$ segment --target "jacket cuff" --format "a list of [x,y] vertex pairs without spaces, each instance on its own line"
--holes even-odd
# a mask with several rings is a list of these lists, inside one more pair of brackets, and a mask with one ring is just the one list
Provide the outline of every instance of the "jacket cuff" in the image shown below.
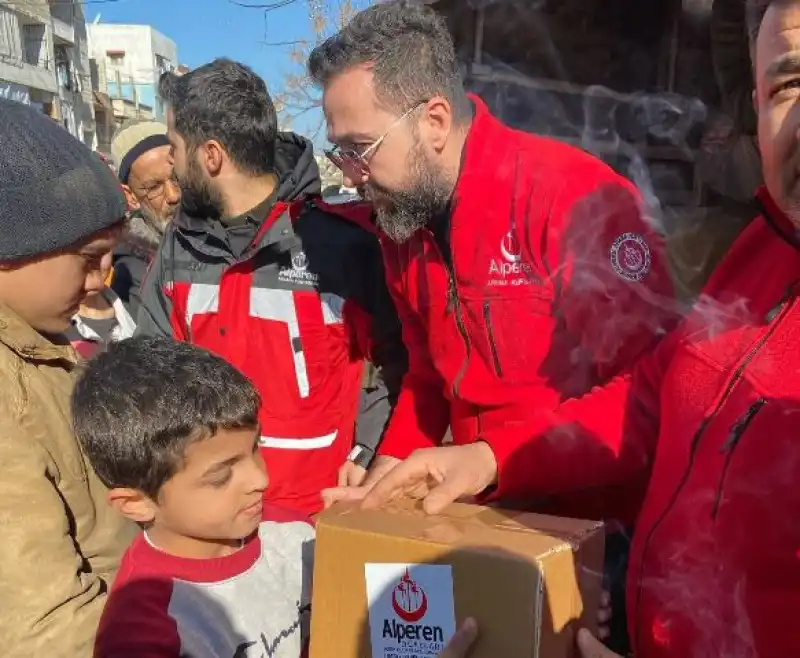
[[418,449],[434,447],[435,444],[425,436],[419,433],[400,431],[394,431],[390,429],[378,449],[378,456],[387,456],[402,460],[406,459],[409,455]]
[[480,504],[513,497],[521,490],[527,489],[529,484],[527,477],[520,482],[520,476],[525,474],[519,470],[511,468],[514,454],[519,452],[520,448],[529,432],[514,432],[506,429],[492,432],[479,436],[477,440],[487,443],[493,452],[496,461],[497,469],[496,482],[478,495],[477,500]]

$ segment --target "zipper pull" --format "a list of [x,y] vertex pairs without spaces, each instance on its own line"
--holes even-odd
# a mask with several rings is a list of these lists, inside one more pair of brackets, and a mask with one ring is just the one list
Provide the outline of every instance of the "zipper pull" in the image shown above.
[[720,452],[724,454],[732,450],[736,445],[743,435],[747,427],[755,416],[766,403],[765,399],[761,398],[751,405],[747,410],[731,427],[728,437],[721,447]]

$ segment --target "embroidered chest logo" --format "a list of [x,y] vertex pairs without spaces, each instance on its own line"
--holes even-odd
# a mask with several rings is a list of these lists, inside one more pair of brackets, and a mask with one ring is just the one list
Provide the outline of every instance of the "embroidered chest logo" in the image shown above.
[[279,280],[285,283],[313,286],[317,284],[319,278],[317,274],[308,271],[308,258],[305,252],[301,250],[296,250],[291,255],[291,267],[285,267],[281,268],[278,274]]
[[541,280],[535,273],[531,264],[522,260],[522,247],[519,241],[515,227],[512,222],[510,229],[502,238],[499,245],[500,258],[493,258],[490,262],[488,274],[488,285],[493,287],[506,286],[518,286],[536,284],[540,284]]
[[641,281],[650,270],[651,262],[651,254],[650,249],[642,235],[634,233],[624,233],[615,240],[610,249],[610,258],[613,269],[620,277],[630,281]]

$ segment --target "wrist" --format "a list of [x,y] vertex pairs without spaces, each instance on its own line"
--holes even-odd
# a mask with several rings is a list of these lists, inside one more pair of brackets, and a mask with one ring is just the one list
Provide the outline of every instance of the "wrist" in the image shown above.
[[375,457],[375,453],[373,449],[360,444],[355,444],[353,447],[347,457],[347,461],[349,461],[356,465],[365,469],[369,468]]

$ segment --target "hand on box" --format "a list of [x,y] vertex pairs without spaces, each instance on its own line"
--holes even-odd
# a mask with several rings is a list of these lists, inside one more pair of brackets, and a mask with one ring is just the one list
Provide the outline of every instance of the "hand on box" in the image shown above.
[[496,460],[490,447],[485,442],[477,442],[469,445],[422,449],[416,451],[404,461],[393,467],[368,491],[364,501],[364,508],[376,508],[389,501],[402,497],[410,497],[424,499],[424,510],[430,514],[440,513],[448,504],[466,496],[475,496],[494,483],[497,473]]
[[[378,455],[369,470],[360,469],[366,477],[359,478],[359,473],[353,470],[345,471],[350,463],[356,469],[360,468],[348,461],[340,468],[338,484],[336,488],[327,489],[322,491],[323,500],[326,508],[337,502],[350,502],[363,500],[378,481],[399,464],[400,460],[390,456]],[[343,482],[343,470],[345,478],[349,478],[347,482]]]
[[612,616],[611,598],[609,591],[603,591],[601,597],[597,615],[597,620],[598,628],[597,635],[600,640],[605,640],[609,637],[610,633],[609,623]]
[[581,658],[623,658],[608,649],[586,629],[581,629],[578,634],[577,642]]
[[472,648],[478,635],[478,631],[477,624],[474,619],[468,618],[456,632],[442,652],[436,658],[465,658],[469,655]]
[[367,470],[363,467],[347,459],[338,471],[338,479],[337,483],[338,487],[359,487],[363,482],[367,475]]

